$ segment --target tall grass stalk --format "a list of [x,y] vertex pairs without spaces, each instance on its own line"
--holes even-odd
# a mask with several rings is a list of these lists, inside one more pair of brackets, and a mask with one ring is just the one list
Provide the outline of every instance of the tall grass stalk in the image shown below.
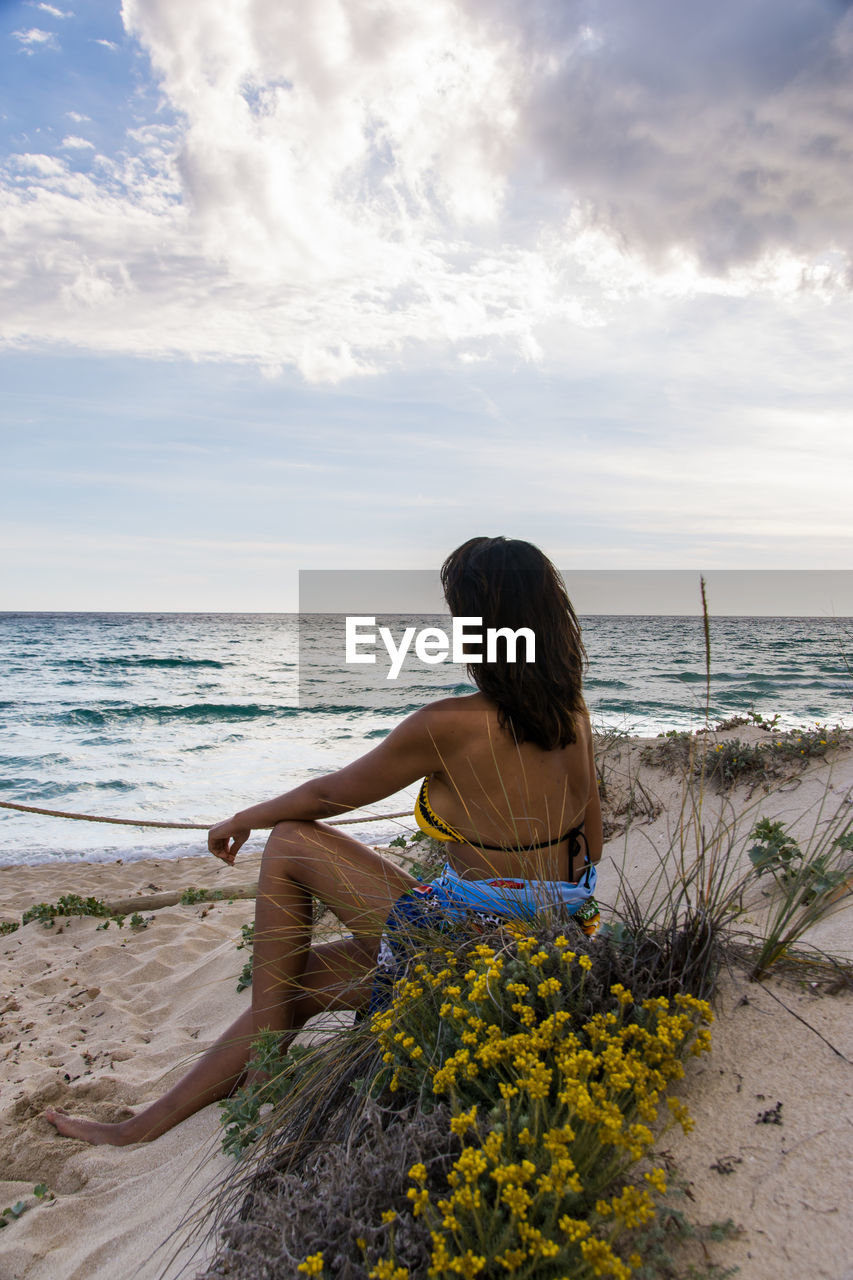
[[700,588],[702,607],[705,654],[706,682],[705,723],[709,726],[710,714],[711,663],[710,625],[708,605],[706,595],[706,584],[704,576],[700,576]]

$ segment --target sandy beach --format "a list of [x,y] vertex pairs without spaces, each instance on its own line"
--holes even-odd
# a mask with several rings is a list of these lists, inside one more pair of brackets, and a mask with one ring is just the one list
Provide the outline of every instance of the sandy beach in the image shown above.
[[[252,919],[252,902],[224,900],[143,911],[144,927],[118,926],[89,917],[65,919],[46,930],[38,920],[0,939],[0,1154],[0,1208],[21,1201],[26,1210],[0,1232],[0,1276],[5,1280],[165,1280],[195,1275],[212,1246],[192,1229],[229,1162],[220,1152],[219,1111],[211,1106],[153,1144],[111,1150],[59,1137],[40,1115],[46,1104],[110,1120],[153,1098],[246,1007],[251,992],[235,990],[246,953],[237,949],[241,926]],[[736,1238],[709,1247],[714,1262],[739,1268],[741,1280],[852,1280],[853,1225],[848,1206],[853,1174],[853,1024],[850,991],[828,994],[818,979],[781,976],[760,986],[735,969],[722,983],[710,1057],[691,1063],[681,1089],[697,1124],[690,1136],[668,1132],[660,1142],[689,1184],[691,1216],[700,1221],[732,1219],[741,1230]],[[25,866],[0,870],[0,917],[11,921],[35,903],[72,893],[111,901],[194,887],[225,890],[257,879],[256,855],[228,869],[212,858]],[[608,841],[600,870],[601,902],[615,901],[621,871],[638,891],[659,868],[671,866],[683,791],[680,777],[639,759],[643,742],[618,738],[607,745],[603,768],[614,812],[630,793],[644,796],[645,811]],[[759,815],[791,823],[801,842],[853,799],[853,753],[848,745],[811,764],[771,794],[744,786],[707,801],[709,815],[718,807],[745,837]],[[838,908],[806,940],[837,956],[853,958],[850,911]],[[38,1200],[32,1191],[45,1184],[55,1198]]]

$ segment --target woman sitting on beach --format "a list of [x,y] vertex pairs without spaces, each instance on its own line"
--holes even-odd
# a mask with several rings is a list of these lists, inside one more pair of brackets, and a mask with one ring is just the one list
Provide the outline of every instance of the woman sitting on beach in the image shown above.
[[[283,1044],[314,1015],[330,1009],[364,1009],[379,1002],[401,960],[407,921],[478,914],[491,919],[525,918],[555,905],[590,922],[594,914],[595,865],[602,853],[602,829],[589,719],[580,689],[584,655],[579,626],[560,575],[540,550],[525,541],[477,537],[465,543],[444,562],[441,579],[452,616],[481,618],[483,628],[531,628],[535,635],[535,661],[511,661],[500,644],[496,660],[468,667],[479,692],[434,702],[406,718],[375,749],[348,766],[234,815],[209,830],[209,851],[231,866],[254,828],[272,828],[261,863],[255,918],[252,1004],[165,1095],[121,1123],[105,1124],[47,1110],[44,1115],[62,1134],[97,1143],[126,1144],[153,1139],[203,1107],[230,1094],[244,1077],[252,1043],[264,1028],[282,1032]],[[322,819],[373,804],[423,778],[415,814],[420,827],[447,844],[449,862],[429,886]],[[352,936],[312,947],[312,900],[315,896],[336,914]]]

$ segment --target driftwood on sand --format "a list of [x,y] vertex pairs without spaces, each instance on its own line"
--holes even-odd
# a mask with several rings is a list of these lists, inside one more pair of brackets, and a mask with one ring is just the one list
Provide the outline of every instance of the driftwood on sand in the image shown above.
[[[179,904],[191,890],[182,890],[158,892],[111,900],[105,904],[113,915],[126,915],[134,912],[151,911]],[[258,881],[246,884],[232,886],[222,890],[196,890],[198,903],[205,903],[256,898],[258,891]]]

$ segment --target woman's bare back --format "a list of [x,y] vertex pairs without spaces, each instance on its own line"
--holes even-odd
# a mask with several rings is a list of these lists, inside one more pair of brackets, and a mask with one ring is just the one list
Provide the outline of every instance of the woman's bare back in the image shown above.
[[435,813],[461,835],[469,837],[473,843],[447,846],[460,874],[565,880],[567,876],[568,841],[548,845],[586,821],[591,857],[596,861],[600,853],[600,822],[592,761],[589,719],[578,717],[577,740],[565,748],[547,751],[531,743],[517,744],[508,730],[500,727],[497,708],[480,693],[464,698],[457,698],[435,705],[435,730],[442,766],[430,775],[429,798]]

